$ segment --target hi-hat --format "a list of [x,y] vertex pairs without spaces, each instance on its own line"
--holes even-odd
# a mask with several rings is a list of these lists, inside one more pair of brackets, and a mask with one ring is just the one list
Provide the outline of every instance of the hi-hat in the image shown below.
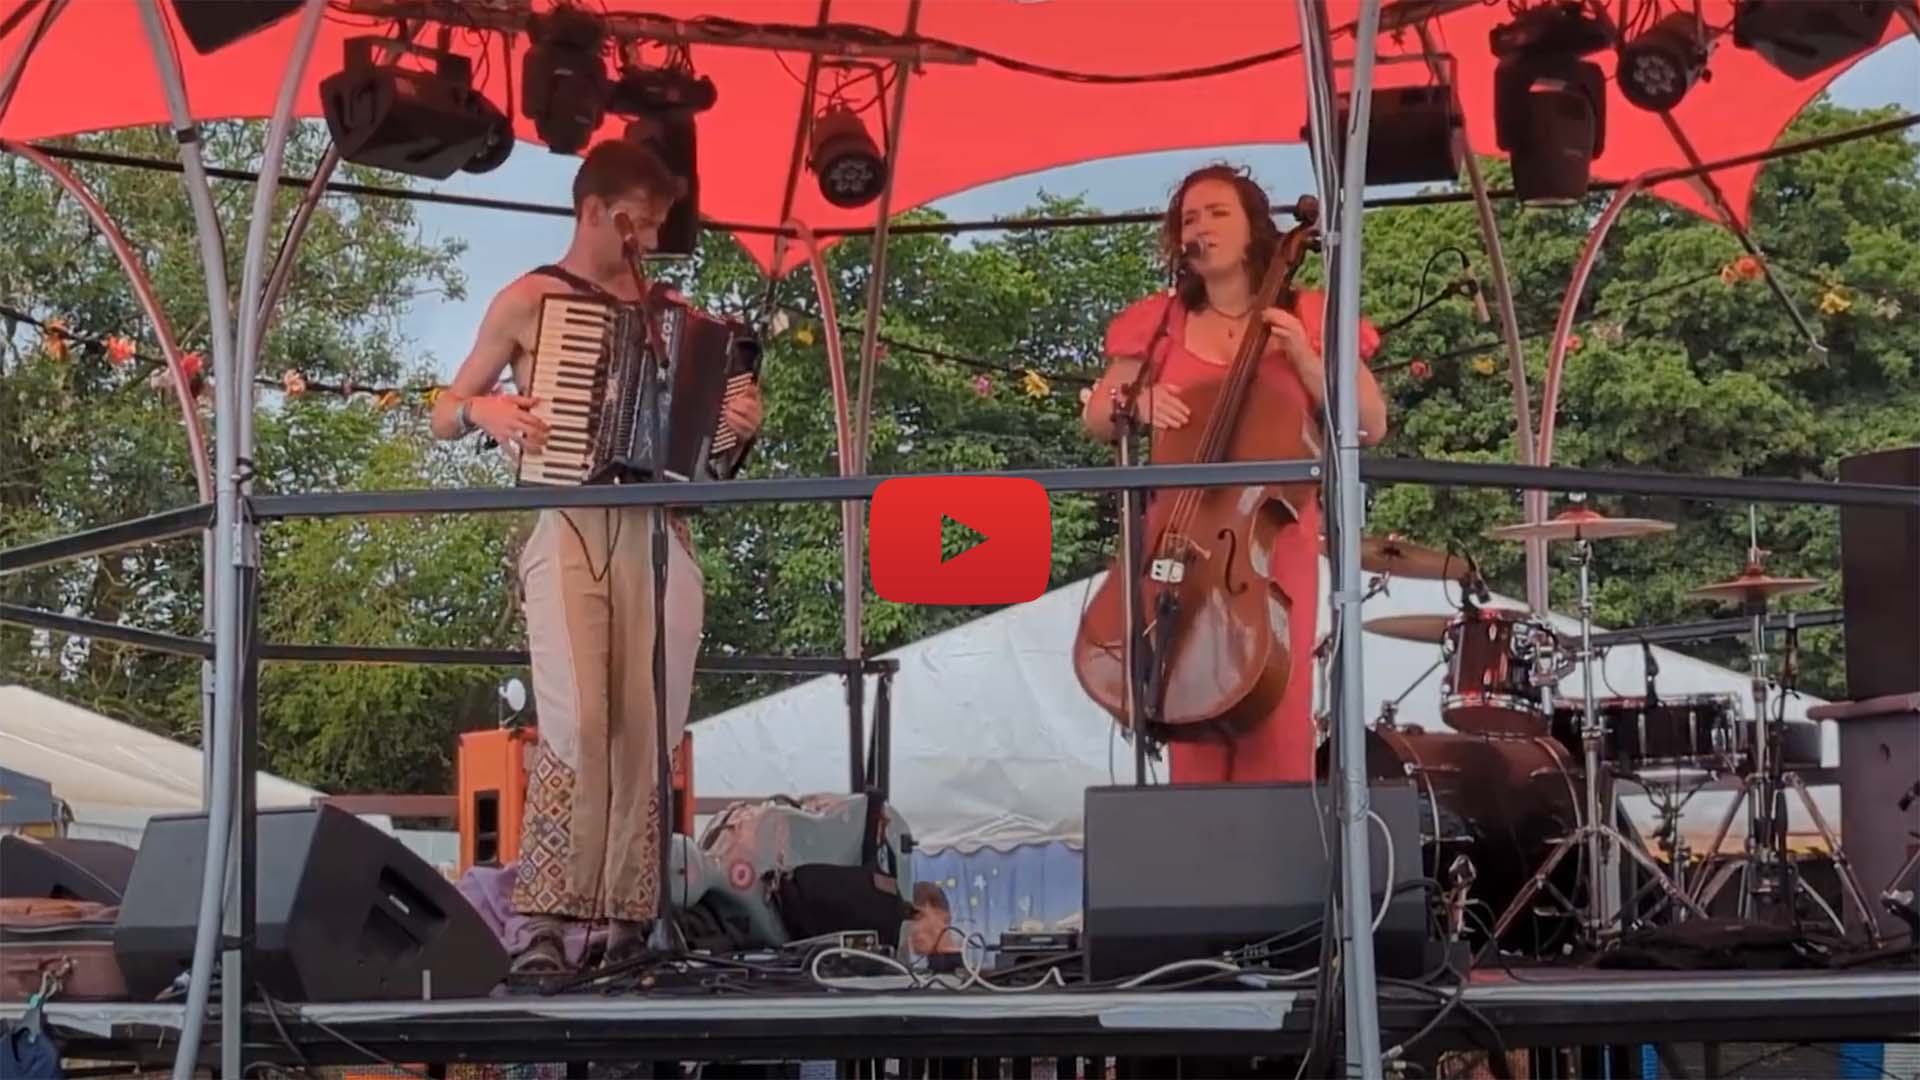
[[[1464,573],[1468,567],[1465,560],[1449,553],[1418,545],[1397,534],[1391,533],[1384,536],[1364,537],[1360,546],[1363,572],[1412,579],[1443,580]],[[1322,554],[1328,554],[1326,540],[1321,537]]]
[[1674,523],[1648,518],[1611,518],[1584,507],[1573,507],[1544,522],[1515,524],[1492,528],[1486,533],[1491,538],[1505,541],[1602,539],[1646,536],[1671,531],[1675,528]]
[[1699,587],[1691,591],[1688,595],[1698,598],[1734,601],[1744,601],[1811,592],[1821,587],[1822,583],[1819,579],[1778,577],[1768,575],[1758,563],[1752,563],[1736,578]]

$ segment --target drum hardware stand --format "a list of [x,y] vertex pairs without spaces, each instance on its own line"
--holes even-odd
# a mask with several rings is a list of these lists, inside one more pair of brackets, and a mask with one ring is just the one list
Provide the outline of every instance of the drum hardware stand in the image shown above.
[[[1543,887],[1580,919],[1587,945],[1598,948],[1608,927],[1619,917],[1609,890],[1610,846],[1623,852],[1641,866],[1670,899],[1703,916],[1697,904],[1681,890],[1652,857],[1621,834],[1612,822],[1615,805],[1610,781],[1603,783],[1600,758],[1602,737],[1595,701],[1591,619],[1593,607],[1590,574],[1593,547],[1588,536],[1575,534],[1573,560],[1578,569],[1583,711],[1581,738],[1586,776],[1585,820],[1556,844],[1526,886],[1513,898],[1494,926],[1493,941],[1502,937]],[[1585,844],[1588,886],[1584,905],[1575,905],[1550,885],[1548,878],[1575,846]],[[1571,501],[1584,502],[1584,494],[1575,494]],[[1603,806],[1608,812],[1606,821],[1602,819]]]

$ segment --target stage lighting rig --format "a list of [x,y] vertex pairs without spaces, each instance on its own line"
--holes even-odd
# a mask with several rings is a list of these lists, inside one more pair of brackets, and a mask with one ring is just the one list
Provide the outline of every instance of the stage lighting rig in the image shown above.
[[1623,97],[1636,107],[1653,112],[1665,112],[1678,106],[1692,86],[1705,75],[1710,42],[1696,13],[1675,11],[1662,18],[1646,31],[1621,45],[1616,66],[1616,76]]
[[879,197],[887,183],[889,163],[858,114],[844,103],[831,101],[814,120],[808,162],[817,179],[823,197],[836,206],[852,209],[867,205]]
[[573,154],[583,150],[604,119],[610,91],[604,52],[609,33],[604,17],[578,8],[564,5],[530,17],[527,26],[530,42],[522,67],[522,113],[534,122],[536,131],[554,153]]
[[189,42],[199,54],[208,54],[274,24],[299,10],[302,0],[252,0],[244,3],[233,0],[171,0],[175,15]]
[[684,194],[670,209],[659,231],[659,239],[653,254],[660,257],[690,257],[696,252],[700,228],[696,115],[714,106],[718,94],[710,79],[697,76],[686,66],[650,67],[631,65],[624,68],[611,93],[608,111],[631,117],[623,137],[651,148],[684,185]]
[[1516,193],[1522,201],[1534,205],[1565,205],[1578,201],[1587,191],[1592,160],[1604,151],[1606,116],[1605,77],[1599,66],[1582,58],[1613,43],[1607,28],[1576,0],[1559,0],[1524,9],[1509,23],[1494,28],[1490,34],[1491,49],[1499,59],[1495,72],[1495,125],[1498,145],[1510,155]]
[[1735,46],[1752,49],[1783,73],[1797,80],[1806,80],[1873,47],[1881,41],[1899,4],[1910,0],[1740,0],[1734,10],[1733,35]]
[[[318,90],[330,135],[345,161],[432,179],[445,179],[460,169],[478,174],[498,167],[511,153],[514,141],[510,119],[472,85],[471,61],[443,48],[430,48],[381,37],[355,37],[345,43],[345,69],[323,80]],[[375,62],[375,50],[432,60],[433,71]]]

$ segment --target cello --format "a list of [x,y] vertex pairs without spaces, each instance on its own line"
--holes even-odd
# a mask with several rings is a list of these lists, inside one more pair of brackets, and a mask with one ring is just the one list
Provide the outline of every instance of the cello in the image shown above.
[[[1159,491],[1150,504],[1144,526],[1140,589],[1146,675],[1141,714],[1147,737],[1160,742],[1199,739],[1217,731],[1237,734],[1272,714],[1294,673],[1289,627],[1298,598],[1303,617],[1315,618],[1317,597],[1290,598],[1269,580],[1269,560],[1280,533],[1319,492],[1317,482]],[[1194,423],[1153,432],[1149,460],[1154,463],[1201,463],[1318,458],[1320,452],[1314,417],[1255,375],[1269,341],[1269,327],[1257,316],[1220,379],[1182,386]],[[1073,647],[1074,669],[1084,691],[1126,729],[1128,688],[1124,644],[1127,633],[1123,564],[1117,556],[1082,614]],[[1279,305],[1291,310],[1297,299],[1292,282],[1307,252],[1317,244],[1317,204],[1309,196],[1299,201],[1300,224],[1282,237],[1261,280],[1253,312]],[[1142,371],[1151,378],[1152,356],[1147,356]]]

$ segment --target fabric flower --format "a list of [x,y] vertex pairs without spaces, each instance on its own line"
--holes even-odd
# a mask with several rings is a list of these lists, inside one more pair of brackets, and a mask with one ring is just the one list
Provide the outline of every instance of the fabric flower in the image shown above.
[[116,366],[124,365],[133,358],[136,350],[135,343],[128,337],[121,335],[113,335],[106,339],[105,343],[107,357],[110,363]]
[[1569,334],[1567,338],[1567,349],[1568,353],[1577,352],[1581,349],[1583,343],[1581,337],[1577,334]]
[[181,355],[179,363],[182,373],[190,380],[197,378],[203,370],[204,362],[202,355],[197,352],[188,352]]
[[1596,324],[1594,328],[1597,337],[1609,344],[1619,344],[1625,338],[1625,329],[1623,325],[1617,322],[1607,321]]
[[1046,396],[1050,393],[1050,384],[1045,378],[1035,371],[1027,370],[1022,381],[1023,389],[1029,397],[1038,398]]
[[424,393],[424,399],[426,406],[430,409],[434,406],[443,388],[435,386],[426,389]]
[[803,346],[811,346],[816,340],[811,324],[803,324],[794,330],[793,335],[796,341]]
[[978,396],[985,397],[992,395],[993,387],[991,379],[985,373],[975,377],[973,381],[973,388]]
[[282,385],[285,392],[288,396],[298,396],[305,393],[307,389],[307,382],[304,376],[298,371],[294,369],[287,369],[282,376]]
[[375,400],[375,408],[380,411],[387,411],[397,406],[400,400],[399,392],[392,390],[388,390],[381,393]]
[[1413,378],[1423,381],[1431,377],[1431,366],[1425,360],[1413,360],[1409,365],[1409,372]]
[[1764,276],[1765,270],[1760,260],[1751,255],[1744,255],[1723,266],[1719,276],[1723,283],[1730,286],[1740,282],[1756,280]]
[[1819,301],[1819,309],[1822,314],[1831,315],[1842,313],[1850,309],[1852,302],[1843,289],[1836,286],[1828,288]]
[[1496,360],[1490,355],[1481,355],[1473,358],[1470,364],[1472,370],[1476,373],[1482,375],[1493,375],[1498,367]]
[[1890,296],[1882,296],[1876,300],[1872,311],[1876,316],[1889,321],[1896,320],[1901,316],[1903,310],[1898,300]]

